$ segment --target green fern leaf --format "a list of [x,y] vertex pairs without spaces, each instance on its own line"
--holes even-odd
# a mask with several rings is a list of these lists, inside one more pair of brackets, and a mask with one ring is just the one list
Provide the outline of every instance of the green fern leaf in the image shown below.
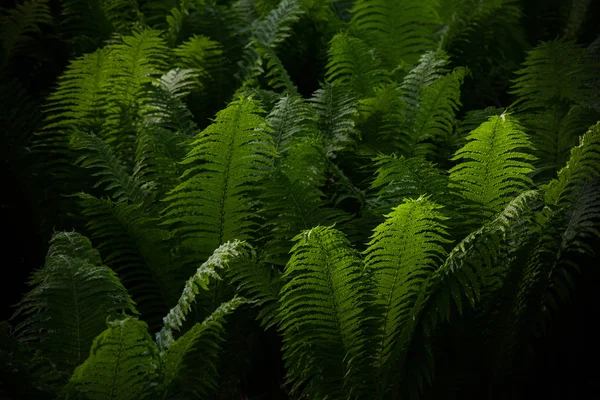
[[378,168],[377,174],[371,185],[372,189],[377,190],[377,197],[371,200],[371,207],[377,213],[390,212],[391,208],[401,204],[404,199],[409,198],[415,199],[426,194],[434,203],[443,204],[447,200],[449,179],[445,173],[430,162],[418,157],[412,158],[399,157],[393,156],[381,156],[373,159]]
[[353,17],[350,24],[352,30],[357,32],[358,37],[364,37],[367,42],[378,51],[379,55],[385,60],[385,65],[391,70],[405,63],[416,64],[423,52],[434,49],[436,45],[434,34],[435,28],[441,23],[436,10],[438,1],[430,1],[406,0],[402,1],[390,0],[357,0],[352,10]]
[[292,95],[283,95],[277,102],[266,118],[272,128],[273,140],[277,151],[282,154],[288,152],[290,147],[301,140],[318,136],[317,117],[312,107],[305,103],[301,97]]
[[283,277],[287,282],[281,291],[280,301],[281,325],[284,341],[283,351],[289,378],[293,381],[295,389],[306,382],[304,392],[314,399],[343,399],[356,396],[364,376],[358,372],[365,367],[364,341],[363,330],[365,304],[363,288],[365,284],[362,263],[356,252],[350,249],[347,239],[339,232],[331,228],[317,227],[298,235]]
[[177,303],[169,312],[163,320],[164,324],[160,332],[156,333],[156,341],[161,352],[167,350],[175,341],[173,335],[174,331],[179,330],[186,318],[201,289],[208,290],[208,284],[211,279],[216,280],[222,279],[216,271],[226,267],[232,261],[248,256],[251,248],[244,242],[236,240],[234,241],[225,243],[216,249],[212,255],[198,268],[193,276],[189,278]]
[[215,361],[220,351],[219,343],[223,341],[225,317],[233,312],[239,307],[248,302],[242,298],[236,297],[231,300],[222,304],[207,318],[201,323],[196,324],[173,343],[161,355],[161,364],[164,376],[163,385],[164,391],[163,398],[171,398],[188,394],[196,398],[209,395],[217,389],[216,375],[217,371]]
[[91,400],[120,399],[124,400],[156,398],[159,375],[159,362],[157,348],[147,331],[146,324],[131,317],[110,321],[107,329],[96,338],[92,347],[90,356],[82,365],[77,368],[65,390],[68,398],[82,398]]
[[350,93],[358,98],[363,98],[372,96],[376,87],[385,82],[385,72],[379,68],[379,61],[365,43],[360,39],[352,37],[344,33],[339,33],[332,38],[329,50],[329,61],[327,65],[326,81],[339,87],[347,87]]
[[183,247],[197,254],[192,259],[207,258],[213,249],[229,240],[250,238],[256,224],[251,219],[256,204],[250,199],[256,189],[255,185],[262,180],[271,164],[275,153],[270,136],[270,130],[263,117],[259,116],[261,110],[254,100],[240,98],[232,103],[224,110],[218,113],[215,122],[198,135],[191,145],[191,150],[182,163],[188,168],[181,177],[182,183],[169,193],[165,200],[168,204],[164,212],[165,223],[173,227],[175,235],[181,239]]
[[488,219],[506,206],[512,197],[532,185],[532,180],[526,175],[533,171],[533,166],[529,161],[536,159],[531,154],[522,152],[533,149],[530,141],[516,120],[504,114],[498,117],[492,117],[478,128],[471,132],[468,138],[469,142],[454,155],[453,159],[462,161],[450,170],[450,187],[457,189],[464,200],[468,202],[466,211],[471,219],[479,223]]
[[23,53],[27,48],[27,44],[32,41],[32,35],[41,33],[41,26],[52,24],[52,15],[47,0],[29,0],[21,3],[17,3],[15,8],[8,9],[0,8],[0,36],[2,39],[2,62],[0,65],[0,69],[4,69],[15,53]]
[[106,317],[122,311],[137,313],[133,302],[119,280],[111,270],[102,264],[98,251],[93,248],[88,238],[73,232],[58,232],[53,235],[43,268],[35,272],[29,284],[35,287],[23,297],[15,316],[24,313],[26,319],[16,327],[22,341],[33,341],[37,347],[61,369],[70,372],[87,358],[94,338],[104,330]]
[[350,146],[356,141],[359,136],[356,126],[355,116],[357,115],[358,109],[356,99],[340,87],[332,84],[325,84],[322,88],[316,91],[310,101],[317,113],[318,117],[318,125],[322,135],[325,139],[327,144],[326,147],[328,156],[332,157],[338,152]]
[[[404,341],[409,341],[415,326],[414,305],[423,301],[423,287],[445,255],[444,244],[449,242],[443,222],[446,218],[438,211],[441,207],[422,197],[416,199],[407,199],[386,216],[386,221],[375,229],[366,254],[365,263],[373,279],[376,292],[374,302],[378,312],[375,322],[380,329],[376,337],[377,344],[373,360],[380,383],[388,381],[384,376],[397,369],[399,359],[391,359],[392,351],[396,346],[405,347]],[[379,389],[383,394],[387,390],[385,386]]]

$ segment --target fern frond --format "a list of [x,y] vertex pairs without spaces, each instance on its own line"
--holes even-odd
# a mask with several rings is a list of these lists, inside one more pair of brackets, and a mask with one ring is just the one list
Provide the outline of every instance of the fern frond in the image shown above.
[[69,383],[65,389],[66,398],[107,399],[122,400],[152,398],[157,394],[157,387],[159,383],[159,363],[158,352],[155,344],[148,333],[146,324],[132,317],[127,317],[108,322],[108,328],[95,339],[91,351],[90,357],[80,366],[74,372]]
[[182,183],[170,192],[165,199],[168,204],[164,212],[164,223],[173,226],[175,235],[181,239],[182,246],[192,252],[196,253],[196,257],[207,258],[213,249],[229,240],[238,239],[243,240],[249,238],[256,226],[251,219],[256,204],[251,200],[251,196],[256,190],[255,185],[262,180],[271,165],[275,152],[270,136],[270,130],[265,121],[259,114],[261,110],[256,101],[240,98],[218,113],[215,122],[198,135],[191,145],[191,149],[182,163],[188,168],[181,177]]
[[98,251],[92,247],[89,239],[75,232],[57,232],[52,237],[44,267],[35,272],[29,284],[35,287],[23,297],[15,316],[22,312],[26,319],[16,327],[23,341],[30,341],[63,370],[70,372],[87,358],[94,338],[104,330],[106,317],[124,311],[136,313],[134,303],[121,283],[112,270],[103,265]]
[[156,333],[156,341],[161,352],[167,350],[175,341],[173,335],[174,332],[180,329],[187,316],[201,289],[208,290],[208,284],[211,280],[219,280],[221,278],[217,271],[223,269],[232,261],[248,256],[251,249],[247,243],[238,240],[234,240],[223,244],[217,248],[211,256],[198,268],[193,276],[189,278],[184,287],[181,296],[176,304],[163,319],[164,324],[160,332]]
[[264,46],[257,45],[260,57],[266,60],[266,68],[267,72],[264,77],[270,80],[266,83],[275,90],[281,90],[285,93],[292,95],[297,93],[297,89],[283,64],[281,60],[273,50]]
[[50,25],[53,19],[51,11],[47,0],[27,0],[10,9],[0,8],[0,36],[2,39],[2,54],[0,67],[2,70],[16,53],[22,53],[27,48],[28,42],[32,41],[32,34],[40,34],[42,25]]
[[260,62],[260,56],[254,44],[256,40],[260,45],[273,50],[287,38],[291,33],[291,25],[298,21],[303,13],[304,13],[298,0],[282,0],[277,7],[270,11],[264,18],[255,20],[250,27],[250,33],[251,37],[246,46],[242,57],[242,61],[238,63],[240,67],[240,72],[237,77],[242,81],[255,74],[255,71]]
[[446,53],[438,50],[439,51],[427,51],[421,56],[417,65],[411,69],[403,79],[399,87],[402,93],[402,98],[407,105],[409,109],[414,109],[418,108],[423,88],[431,86],[444,74],[448,72],[446,67],[449,63],[448,57]]
[[371,201],[371,206],[376,213],[390,212],[392,208],[402,203],[404,199],[411,198],[415,199],[421,196],[428,196],[433,203],[444,204],[448,193],[449,178],[446,174],[432,163],[420,157],[410,158],[392,156],[379,156],[373,160],[377,167],[377,174],[371,185],[371,189],[377,190],[377,197]]
[[279,316],[279,305],[278,301],[281,288],[283,286],[282,273],[277,267],[269,264],[260,259],[254,259],[247,262],[239,263],[235,263],[230,266],[228,273],[231,282],[236,285],[239,292],[246,298],[252,301],[260,310],[256,318],[265,329],[269,329],[280,321]]
[[75,162],[85,168],[96,170],[92,175],[100,178],[94,187],[105,186],[105,190],[108,191],[115,200],[121,202],[130,202],[136,204],[143,203],[145,199],[149,196],[149,192],[143,189],[139,181],[127,171],[126,167],[118,160],[111,149],[104,141],[94,134],[77,131],[71,135],[71,147],[84,153]]
[[310,101],[317,113],[318,117],[318,125],[322,135],[325,139],[327,144],[327,152],[329,156],[333,156],[338,152],[345,149],[353,144],[357,140],[359,133],[355,127],[356,123],[355,118],[358,112],[357,101],[354,97],[341,88],[336,85],[330,84],[325,84],[322,88],[316,91]]
[[363,384],[365,363],[363,323],[365,316],[364,279],[362,262],[355,251],[351,249],[343,234],[331,228],[317,227],[302,233],[295,238],[297,242],[292,250],[292,257],[287,265],[283,278],[288,281],[282,289],[280,300],[281,329],[284,341],[283,351],[289,379],[294,382],[294,391],[305,383],[304,392],[314,399],[342,399],[356,396]]
[[306,104],[301,97],[294,95],[283,95],[277,102],[266,118],[272,128],[273,140],[276,149],[279,153],[284,154],[289,151],[289,148],[299,141],[318,135],[317,118],[316,114],[310,105]]
[[375,55],[361,39],[355,38],[343,33],[339,33],[332,38],[328,53],[329,61],[327,65],[326,81],[339,87],[345,87],[355,96],[359,99],[372,96],[376,87],[385,82],[385,71],[378,68],[380,64]]
[[[445,255],[444,245],[449,242],[443,222],[446,218],[438,211],[441,207],[423,197],[416,199],[407,199],[386,216],[386,221],[376,228],[366,251],[365,264],[372,277],[376,292],[374,298],[377,315],[374,322],[380,329],[375,339],[377,343],[373,357],[373,363],[378,379],[378,384],[387,383],[387,375],[397,370],[399,359],[391,359],[393,349],[397,346],[404,349],[407,345],[403,342],[409,342],[416,324],[414,311],[425,297],[423,287]],[[377,389],[384,394],[389,387],[384,386]]]
[[408,147],[404,149],[406,156],[432,156],[432,152],[436,151],[435,144],[448,140],[454,129],[455,114],[460,106],[460,86],[463,80],[465,72],[464,68],[456,68],[453,72],[440,77],[430,86],[422,86],[419,98],[418,107],[408,111],[406,116],[408,143]]
[[170,398],[185,395],[191,395],[195,397],[207,396],[215,391],[217,384],[216,380],[217,370],[215,362],[220,351],[220,344],[223,340],[225,317],[232,313],[239,307],[247,303],[244,298],[234,297],[233,299],[222,304],[208,317],[201,323],[196,324],[161,353],[161,364],[163,372],[163,398]]
[[523,64],[523,68],[516,72],[519,76],[514,81],[511,93],[517,96],[516,106],[523,111],[530,111],[555,105],[558,106],[574,104],[585,106],[590,103],[595,96],[591,88],[586,85],[587,81],[591,80],[594,73],[593,69],[586,57],[586,50],[572,42],[564,39],[559,39],[540,44],[528,53],[526,60]]
[[489,107],[482,109],[472,110],[466,113],[462,120],[457,122],[456,130],[452,142],[454,150],[457,150],[466,144],[468,134],[477,128],[491,117],[501,115],[504,111],[504,109],[495,107]]
[[437,1],[407,0],[403,1],[389,0],[357,0],[352,9],[353,16],[350,24],[352,31],[357,32],[358,37],[362,37],[373,47],[377,50],[379,54],[385,61],[385,65],[391,70],[403,64],[416,64],[423,52],[437,48],[434,32],[440,22],[436,9]]
[[84,194],[78,194],[79,203],[82,208],[81,213],[87,220],[86,228],[90,231],[92,239],[98,243],[98,249],[103,256],[105,263],[119,274],[122,281],[138,304],[139,310],[152,329],[156,329],[161,317],[168,310],[169,302],[176,300],[181,280],[181,273],[170,260],[169,249],[166,244],[172,235],[157,226],[158,222],[149,216],[137,205],[131,205],[124,203],[115,203],[110,200],[100,199]]
[[471,132],[468,138],[469,142],[454,154],[453,160],[461,160],[461,162],[450,170],[450,188],[456,188],[464,200],[470,203],[467,207],[468,216],[479,223],[488,219],[503,208],[509,202],[512,197],[531,186],[533,181],[527,175],[534,170],[531,161],[536,159],[531,154],[524,152],[533,149],[529,139],[515,119],[502,113],[500,117],[492,117],[478,128]]

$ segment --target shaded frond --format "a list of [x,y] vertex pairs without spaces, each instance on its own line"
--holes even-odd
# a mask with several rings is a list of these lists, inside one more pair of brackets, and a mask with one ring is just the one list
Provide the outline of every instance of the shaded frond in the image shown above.
[[425,195],[437,204],[444,204],[447,199],[449,182],[447,174],[432,163],[420,157],[409,158],[393,156],[380,156],[374,159],[377,168],[377,173],[371,185],[372,190],[376,190],[377,197],[372,200],[371,206],[376,213],[388,212],[408,198],[415,199]]
[[170,259],[168,243],[171,235],[157,226],[158,222],[143,211],[140,205],[131,205],[124,203],[115,203],[108,199],[100,199],[84,194],[78,194],[79,203],[82,208],[81,213],[88,221],[86,226],[104,259],[105,263],[118,273],[122,281],[138,304],[138,309],[153,330],[157,328],[161,317],[167,312],[170,302],[177,298],[181,280],[181,273]]
[[14,54],[22,52],[27,48],[28,42],[32,41],[32,34],[41,34],[41,26],[51,24],[53,19],[47,0],[28,0],[17,4],[14,8],[8,9],[0,8],[0,34],[2,45],[2,55],[0,59],[0,67],[5,67]]
[[266,118],[272,129],[273,141],[276,149],[279,153],[284,154],[289,151],[289,148],[299,141],[318,136],[317,117],[315,112],[300,96],[294,95],[283,95],[277,102]]
[[533,181],[527,175],[534,170],[531,162],[535,157],[524,151],[532,151],[532,146],[528,138],[516,120],[509,116],[503,114],[498,117],[492,117],[468,135],[468,143],[455,153],[453,159],[462,161],[450,170],[450,187],[457,189],[464,200],[468,202],[466,209],[468,216],[479,223],[486,220],[496,213],[503,209],[512,197],[531,186]]
[[340,87],[332,84],[325,84],[322,88],[316,91],[310,101],[317,113],[318,117],[318,125],[322,135],[326,141],[327,152],[329,156],[334,156],[337,152],[345,149],[352,145],[357,139],[359,134],[355,126],[356,124],[355,118],[358,112],[358,104],[355,98]]
[[53,235],[43,268],[35,272],[29,284],[35,287],[26,294],[20,304],[16,315],[23,313],[25,320],[16,327],[22,341],[30,341],[61,369],[70,373],[73,369],[87,358],[94,338],[104,330],[107,316],[126,311],[137,313],[134,304],[121,283],[112,270],[103,265],[98,251],[93,248],[88,238],[74,232],[58,232]]
[[159,360],[156,345],[148,333],[146,324],[132,317],[126,317],[108,322],[108,328],[94,340],[89,358],[75,370],[71,379],[65,390],[68,398],[83,398],[91,400],[102,400],[106,399],[123,400],[153,398],[157,393],[159,381]]
[[326,67],[327,69],[326,78],[327,82],[339,87],[347,88],[352,94],[358,98],[363,98],[372,96],[376,87],[385,81],[385,71],[379,69],[380,63],[376,56],[361,39],[355,38],[343,33],[339,33],[332,38],[328,53],[329,61]]
[[449,71],[446,67],[449,63],[448,57],[444,51],[427,51],[421,56],[417,65],[411,69],[403,79],[399,87],[402,93],[402,98],[409,109],[414,109],[418,108],[421,94],[425,87],[431,86],[444,74]]
[[76,160],[76,164],[78,164],[85,168],[89,168],[95,170],[92,175],[100,178],[94,187],[104,186],[106,191],[111,194],[111,197],[120,202],[142,203],[149,196],[149,192],[143,188],[140,182],[128,172],[127,168],[118,160],[109,146],[99,137],[91,133],[87,133],[80,131],[76,131],[71,136],[71,147],[84,153]]
[[298,0],[281,0],[277,7],[273,9],[263,18],[255,20],[250,27],[250,39],[245,47],[242,59],[239,63],[240,69],[238,76],[242,82],[256,73],[256,68],[260,68],[260,55],[254,43],[256,43],[269,49],[276,49],[284,40],[290,36],[293,24],[298,21],[304,12]]
[[286,267],[284,278],[288,281],[281,291],[281,325],[284,341],[283,351],[289,379],[293,381],[295,390],[305,383],[303,391],[315,399],[344,399],[358,395],[364,378],[360,371],[365,368],[364,339],[363,327],[365,307],[364,290],[365,280],[362,263],[356,252],[352,250],[343,234],[331,228],[318,227],[302,233],[295,238],[297,242],[292,250],[292,256]]
[[587,83],[592,78],[594,71],[586,57],[586,50],[572,42],[564,39],[559,39],[553,41],[543,42],[529,52],[522,68],[516,72],[519,76],[515,79],[511,92],[518,97],[516,104],[520,110],[526,111],[553,106],[576,104],[586,106],[595,95]]
[[404,64],[416,64],[422,53],[437,47],[434,31],[441,22],[436,10],[437,1],[425,0],[407,0],[403,1],[391,0],[357,0],[352,10],[353,17],[350,23],[352,30],[360,37],[365,39],[371,46],[375,48],[380,56],[385,60],[385,64],[390,70]]
[[407,156],[426,156],[431,157],[436,150],[435,145],[448,141],[453,131],[455,122],[455,114],[460,105],[460,86],[463,80],[465,72],[464,68],[457,68],[452,72],[442,76],[429,86],[422,86],[417,108],[407,110],[406,121],[407,126],[408,146],[404,151]]

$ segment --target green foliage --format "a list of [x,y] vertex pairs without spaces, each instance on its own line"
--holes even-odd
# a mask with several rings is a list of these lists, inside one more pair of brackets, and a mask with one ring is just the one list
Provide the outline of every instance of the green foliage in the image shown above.
[[343,234],[331,228],[317,227],[298,235],[283,277],[287,281],[281,290],[281,327],[284,340],[283,351],[289,378],[293,380],[296,388],[302,383],[307,382],[303,391],[315,398],[348,398],[362,383],[357,376],[358,371],[365,366],[366,355],[363,347],[364,337],[363,331],[365,304],[362,262],[355,251],[351,250]]
[[[9,220],[8,264],[28,264],[56,226],[44,267],[37,271],[10,324],[0,327],[0,369],[10,382],[0,382],[4,397],[105,399],[356,399],[517,398],[538,380],[523,382],[537,349],[547,350],[542,336],[582,280],[589,280],[600,239],[600,109],[597,34],[592,16],[597,6],[588,1],[446,0],[95,0],[27,1],[0,12],[0,103],[5,192],[0,208],[12,215],[28,214],[15,228]],[[25,254],[11,249],[25,231],[34,235]],[[552,19],[553,28],[539,25]]]
[[183,161],[187,168],[181,178],[182,183],[173,189],[166,198],[167,206],[164,212],[164,223],[171,226],[175,235],[180,238],[182,247],[194,253],[194,257],[206,258],[213,249],[229,240],[238,239],[242,240],[249,239],[257,224],[250,217],[257,206],[251,199],[252,194],[256,192],[255,185],[263,179],[272,162],[275,151],[269,134],[270,130],[263,117],[258,114],[262,111],[255,100],[240,98],[218,113],[215,122],[198,135],[190,145],[191,149]]
[[378,312],[374,322],[378,327],[377,333],[373,339],[376,343],[373,362],[379,382],[383,381],[384,385],[377,389],[384,393],[388,388],[388,375],[397,369],[402,358],[398,356],[400,349],[405,348],[415,328],[415,313],[427,294],[422,288],[446,254],[443,246],[447,241],[445,228],[442,223],[445,218],[438,210],[439,206],[420,196],[417,200],[407,199],[386,216],[386,221],[375,229],[365,257],[366,267],[372,277],[376,292],[373,302]]
[[92,341],[104,329],[106,316],[123,311],[135,312],[134,303],[112,270],[102,264],[98,251],[92,248],[89,239],[75,232],[57,232],[53,236],[44,267],[36,272],[29,283],[33,288],[19,304],[17,314],[24,313],[26,319],[16,327],[21,340],[31,342],[43,351],[46,356],[62,369],[69,372],[87,358]]
[[409,0],[402,1],[386,0],[357,0],[352,9],[351,29],[360,37],[364,38],[378,53],[385,61],[386,67],[393,69],[404,64],[415,64],[423,52],[434,49],[436,45],[434,34],[435,28],[440,22],[437,12],[437,1],[427,0],[423,1]]
[[95,339],[90,352],[90,357],[80,366],[76,369],[68,385],[65,389],[66,398],[82,399],[139,399],[150,398],[156,389],[159,371],[159,362],[157,349],[146,329],[146,324],[132,317],[126,317],[108,322],[108,328]]
[[460,194],[468,203],[466,211],[469,218],[477,224],[485,221],[505,207],[516,194],[531,187],[533,181],[526,175],[533,171],[533,167],[530,161],[536,158],[525,151],[532,149],[530,141],[516,120],[509,116],[503,114],[498,117],[492,117],[469,134],[467,138],[468,142],[454,155],[453,159],[462,161],[450,170],[450,187],[458,190]]

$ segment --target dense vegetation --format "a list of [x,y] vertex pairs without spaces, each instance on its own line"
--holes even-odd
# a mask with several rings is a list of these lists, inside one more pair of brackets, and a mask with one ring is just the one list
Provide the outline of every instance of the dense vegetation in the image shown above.
[[[11,216],[23,230],[26,250],[6,249],[26,253],[19,269],[31,276],[0,333],[0,398],[137,399],[408,399],[519,398],[536,357],[535,343],[556,327],[553,319],[581,287],[576,284],[598,261],[593,251],[600,247],[600,38],[597,26],[598,4],[589,1],[445,0],[29,0],[2,9],[0,81],[2,143],[6,204],[22,203]],[[47,256],[32,267],[41,248]]]

